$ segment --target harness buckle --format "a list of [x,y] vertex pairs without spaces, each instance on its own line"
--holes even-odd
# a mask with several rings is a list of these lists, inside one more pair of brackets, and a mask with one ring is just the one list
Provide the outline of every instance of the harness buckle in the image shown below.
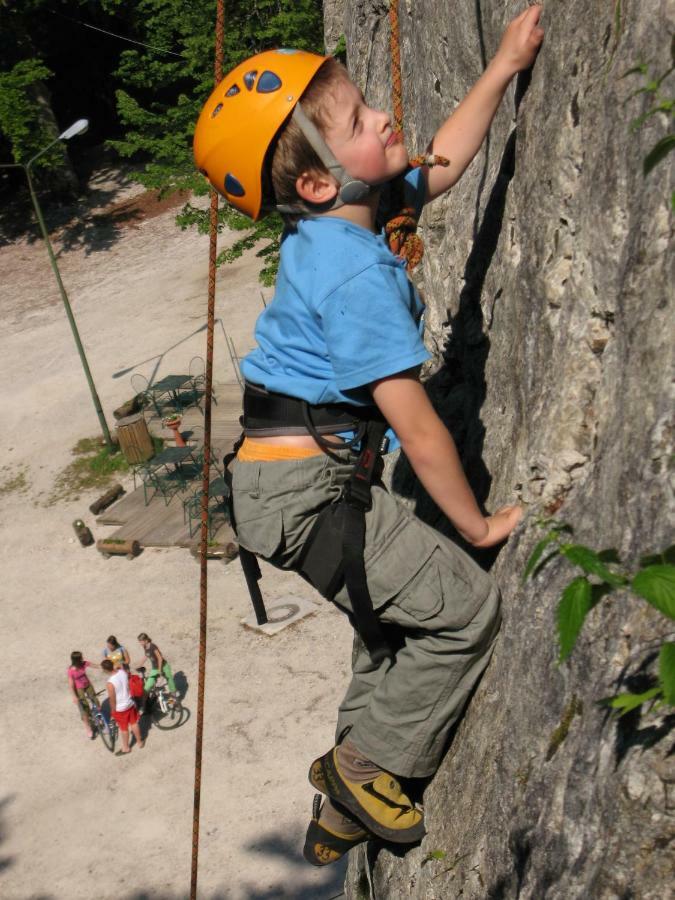
[[345,502],[350,506],[361,512],[369,511],[372,507],[372,495],[370,482],[357,480],[353,477],[343,485],[343,497]]

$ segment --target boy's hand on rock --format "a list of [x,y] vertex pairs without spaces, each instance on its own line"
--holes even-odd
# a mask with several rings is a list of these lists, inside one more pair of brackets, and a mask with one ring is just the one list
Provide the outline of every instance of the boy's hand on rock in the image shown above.
[[538,4],[529,7],[507,25],[494,61],[499,60],[512,75],[527,68],[533,64],[544,37],[544,30],[539,25],[542,10],[542,6]]
[[487,516],[485,520],[488,526],[488,533],[483,539],[477,542],[472,542],[475,547],[480,548],[485,548],[493,546],[504,541],[515,528],[522,518],[523,514],[523,508],[518,505],[509,505],[501,508],[491,515]]

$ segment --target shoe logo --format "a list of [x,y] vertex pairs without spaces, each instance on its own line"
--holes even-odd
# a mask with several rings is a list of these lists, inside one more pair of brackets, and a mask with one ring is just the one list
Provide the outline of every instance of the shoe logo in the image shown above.
[[[369,783],[366,783],[361,786],[363,791],[390,808],[400,810],[404,813],[415,811],[413,807],[408,804],[404,804],[398,803],[376,790],[373,782]],[[389,785],[393,790],[397,787],[396,782],[391,781]]]

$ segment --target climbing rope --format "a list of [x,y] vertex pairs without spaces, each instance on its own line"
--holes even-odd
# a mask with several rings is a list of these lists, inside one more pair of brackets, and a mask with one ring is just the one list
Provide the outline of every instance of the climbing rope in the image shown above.
[[[400,211],[385,224],[385,231],[391,251],[406,263],[407,270],[411,273],[423,258],[424,248],[422,240],[417,233],[418,221],[415,209],[403,205],[404,191],[402,175],[394,184],[393,201],[392,206]],[[398,10],[398,0],[390,0],[389,16],[390,24],[390,42],[392,93],[392,103],[394,118],[394,129],[403,141],[403,115],[400,43],[400,30]],[[425,166],[431,167],[435,165],[448,166],[449,160],[439,155],[431,155],[421,154],[410,160],[410,165],[414,168]]]
[[[214,333],[218,208],[218,194],[211,188],[209,236],[209,258],[207,308],[207,341],[205,375],[204,418],[204,460],[202,476],[200,550],[200,615],[199,638],[198,688],[195,753],[195,764],[191,866],[190,900],[196,900],[197,892],[202,761],[207,614],[207,563],[208,513],[211,447],[211,427],[213,364],[213,337]],[[217,85],[223,78],[224,0],[218,0],[216,17],[214,79]]]

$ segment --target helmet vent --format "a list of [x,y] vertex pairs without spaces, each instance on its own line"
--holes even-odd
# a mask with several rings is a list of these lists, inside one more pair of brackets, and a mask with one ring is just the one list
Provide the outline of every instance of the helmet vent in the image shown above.
[[211,114],[211,118],[214,118],[219,114],[223,107],[223,103],[218,103],[216,107],[213,110]]
[[224,96],[229,97],[234,96],[240,92],[240,89],[237,84],[232,84]]
[[245,194],[245,190],[237,179],[230,173],[228,173],[225,178],[224,186],[226,193],[236,197],[243,197]]
[[263,72],[258,81],[256,89],[258,93],[271,93],[281,88],[282,84],[281,79],[274,73],[268,70],[268,71]]
[[243,77],[244,83],[247,89],[250,91],[253,89],[257,75],[257,70],[253,70],[246,73]]

